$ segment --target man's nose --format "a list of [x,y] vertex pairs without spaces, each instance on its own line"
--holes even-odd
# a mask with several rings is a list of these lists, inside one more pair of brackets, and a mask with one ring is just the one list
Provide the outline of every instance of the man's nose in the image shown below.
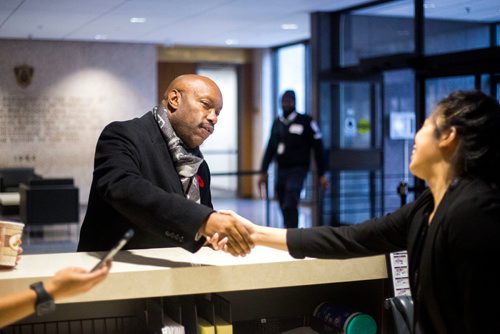
[[214,125],[216,124],[218,120],[218,116],[215,110],[216,109],[211,109],[207,117],[208,120]]

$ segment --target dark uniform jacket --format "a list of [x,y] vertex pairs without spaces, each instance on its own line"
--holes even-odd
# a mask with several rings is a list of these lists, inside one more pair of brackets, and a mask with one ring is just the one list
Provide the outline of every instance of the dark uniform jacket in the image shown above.
[[295,257],[344,258],[373,255],[403,250],[408,250],[410,283],[414,304],[415,316],[417,329],[412,333],[437,333],[441,334],[470,333],[498,333],[500,329],[499,305],[500,297],[498,266],[500,255],[500,191],[478,179],[461,179],[451,185],[442,200],[430,225],[427,219],[433,208],[433,196],[427,189],[415,202],[408,204],[395,212],[379,219],[372,219],[361,224],[336,228],[325,226],[309,229],[292,229],[287,232],[287,241],[290,254]]
[[311,149],[313,149],[316,163],[317,173],[320,177],[325,172],[323,153],[323,145],[320,131],[316,124],[310,116],[294,112],[287,118],[278,118],[273,122],[271,133],[262,163],[261,172],[266,173],[270,164],[276,156],[279,169],[285,169],[297,167],[304,167],[308,169],[310,165]]
[[198,171],[200,187],[201,205],[185,198],[181,184],[165,140],[151,112],[148,112],[140,118],[122,122],[113,122],[104,129],[98,141],[95,156],[95,164],[87,211],[81,230],[78,251],[96,251],[110,249],[128,228],[134,228],[136,234],[125,247],[130,249],[166,247],[182,247],[193,252],[197,250],[203,245],[205,238],[194,241],[199,228],[213,210],[211,201],[210,184],[210,173],[207,165],[204,161]]

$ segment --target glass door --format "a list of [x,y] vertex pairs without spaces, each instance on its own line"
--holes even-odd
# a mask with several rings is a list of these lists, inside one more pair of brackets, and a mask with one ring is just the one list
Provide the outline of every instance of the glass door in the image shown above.
[[320,103],[321,107],[329,105],[331,112],[326,123],[322,118],[323,133],[329,133],[325,138],[328,154],[328,165],[331,183],[330,189],[323,198],[323,224],[333,225],[356,224],[381,213],[383,209],[383,196],[381,196],[383,181],[383,163],[381,146],[382,140],[382,79],[378,75],[360,80],[336,80],[320,84],[320,90],[329,90],[330,94],[321,93]]
[[491,95],[495,97],[500,101],[500,74],[496,74],[491,76],[491,84],[492,90]]

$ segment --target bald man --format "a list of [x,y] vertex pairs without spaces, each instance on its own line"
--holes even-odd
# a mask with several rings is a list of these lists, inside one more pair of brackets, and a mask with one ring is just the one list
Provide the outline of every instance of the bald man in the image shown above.
[[231,254],[244,256],[254,246],[245,228],[237,218],[214,211],[211,200],[209,168],[198,148],[213,132],[223,105],[222,95],[216,83],[206,77],[195,75],[183,75],[174,79],[168,87],[160,104],[141,117],[122,122],[114,122],[105,127],[97,142],[94,170],[87,210],[80,233],[78,251],[101,251],[110,249],[130,227],[137,232],[125,247],[130,249],[169,247],[181,247],[194,253],[205,244],[205,236],[211,236],[228,237]]

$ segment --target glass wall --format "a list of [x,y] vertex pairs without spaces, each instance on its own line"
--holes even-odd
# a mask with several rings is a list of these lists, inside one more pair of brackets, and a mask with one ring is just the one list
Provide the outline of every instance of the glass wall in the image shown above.
[[[490,41],[490,22],[495,19],[495,16],[484,1],[485,8],[480,7],[480,2],[467,1],[460,3],[452,1],[437,1],[426,1],[424,4],[424,11],[425,21],[424,25],[425,33],[425,53],[430,55],[484,48],[489,47]],[[497,11],[496,20],[498,20],[498,13]]]
[[[275,75],[274,88],[275,96],[273,96],[274,102],[273,118],[282,115],[281,106],[281,97],[286,90],[294,90],[296,97],[296,111],[299,113],[309,113],[309,106],[307,102],[308,86],[307,80],[308,74],[307,54],[308,50],[308,46],[304,43],[299,43],[276,48],[274,53]],[[306,179],[304,188],[301,194],[302,205],[307,205],[311,203],[313,189],[311,173]],[[276,177],[275,168],[270,168],[268,172],[269,192],[269,197],[273,199],[275,195],[274,191],[275,177]],[[306,227],[311,225],[311,219],[304,219],[304,209],[300,208],[299,226]],[[281,214],[277,217],[271,217],[271,226],[283,226]],[[270,133],[270,129],[264,136],[267,144]]]
[[[488,23],[460,21],[444,19],[433,19],[426,16],[425,25],[425,52],[430,55],[468,50],[473,49],[485,48],[489,46],[489,27]],[[426,9],[426,15],[429,12]]]
[[499,46],[500,46],[500,24],[497,24],[496,27],[496,45]]
[[[352,224],[370,216],[392,212],[404,202],[411,201],[425,190],[426,184],[409,172],[409,163],[415,134],[424,118],[430,114],[437,102],[455,90],[481,89],[488,94],[500,96],[500,69],[498,51],[500,43],[499,7],[491,1],[473,1],[429,0],[416,2],[423,8],[416,8],[414,0],[396,0],[383,3],[377,1],[337,12],[312,14],[312,26],[317,33],[311,40],[315,65],[313,76],[318,79],[318,108],[325,136],[332,186],[324,195],[322,224]],[[380,87],[380,95],[376,90],[370,93],[367,88],[371,82]],[[377,106],[382,105],[369,115],[367,105]],[[383,132],[381,146],[377,138],[377,128]]]
[[[415,52],[415,9],[413,0],[401,0],[368,7],[350,12],[342,16],[341,27],[341,66],[350,66],[363,63],[363,59],[404,53],[409,54]],[[486,1],[464,1],[460,2],[439,0],[424,1],[424,53],[430,55],[485,48],[490,47],[490,24],[496,31],[496,45],[500,45],[500,28],[496,22],[500,19],[499,8],[491,5]]]
[[470,90],[475,88],[475,78],[471,75],[466,76],[462,76],[444,77],[429,79],[426,80],[426,110],[426,117],[430,115],[438,102],[452,92],[456,90]]
[[408,0],[385,4],[351,12],[347,15],[342,15],[341,28],[341,66],[348,66],[359,64],[364,59],[374,57],[383,56],[401,53],[412,53],[414,50],[414,25],[413,18],[414,8],[413,1]]
[[372,124],[371,115],[371,85],[367,82],[361,82],[359,83],[347,83],[339,85],[340,91],[340,122],[343,126],[340,127],[340,148],[345,149],[367,149],[371,147],[371,139],[370,124]]
[[[409,170],[410,155],[412,150],[416,128],[415,115],[415,75],[413,70],[407,69],[401,70],[384,71],[384,118],[387,125],[384,137],[384,165],[386,166],[384,177],[385,213],[391,212],[398,208],[401,204],[401,199],[396,190],[399,186],[401,182],[405,182],[409,188],[414,187],[414,182]],[[407,196],[406,202],[413,200],[414,194],[410,192]],[[399,125],[403,122],[403,126]]]
[[[221,90],[224,99],[221,113],[222,117],[219,117],[213,134],[202,144],[201,149],[212,173],[219,173],[236,172],[238,169],[238,143],[237,139],[238,119],[238,89],[237,70],[236,66],[231,65],[217,66],[198,66],[197,74],[209,77],[215,81]],[[211,179],[212,196],[223,197],[234,196],[237,189],[237,184],[232,176],[218,176]]]
[[277,65],[276,74],[277,72],[277,93],[276,100],[278,106],[281,106],[281,97],[285,90],[294,90],[296,95],[296,108],[299,113],[307,113],[306,98],[306,46],[303,44],[296,44],[294,45],[279,48],[276,53]]

